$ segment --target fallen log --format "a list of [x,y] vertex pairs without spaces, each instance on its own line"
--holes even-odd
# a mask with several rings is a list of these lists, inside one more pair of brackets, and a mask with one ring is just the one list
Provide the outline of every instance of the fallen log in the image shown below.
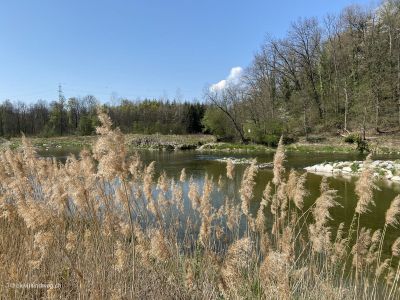
[[400,131],[400,129],[391,130],[387,131],[380,130],[379,128],[376,128],[376,132],[379,134],[390,134],[399,133]]

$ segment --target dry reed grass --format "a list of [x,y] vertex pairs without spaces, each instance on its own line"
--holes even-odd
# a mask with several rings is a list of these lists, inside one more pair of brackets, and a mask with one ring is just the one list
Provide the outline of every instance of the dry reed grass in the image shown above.
[[[64,165],[53,159],[39,158],[27,139],[23,138],[23,152],[7,150],[0,153],[0,265],[0,299],[7,299],[239,299],[318,299],[369,299],[373,298],[398,299],[400,274],[398,258],[400,254],[400,237],[393,243],[391,257],[383,257],[382,251],[387,227],[399,225],[400,201],[396,196],[386,214],[385,225],[382,231],[342,224],[337,228],[330,228],[330,209],[338,205],[336,191],[330,188],[325,177],[321,183],[321,194],[310,207],[304,208],[306,175],[300,175],[292,171],[286,181],[284,169],[285,155],[282,140],[275,155],[274,179],[266,185],[255,220],[250,212],[250,203],[256,200],[253,192],[257,170],[254,163],[246,169],[240,187],[240,203],[227,196],[223,207],[213,207],[212,194],[216,188],[212,178],[205,176],[202,188],[182,170],[179,181],[170,178],[163,172],[155,182],[155,164],[144,165],[137,154],[128,157],[124,144],[124,138],[119,130],[113,130],[109,117],[100,111],[101,126],[97,131],[100,135],[92,153],[83,150],[79,158],[69,157]],[[360,179],[356,189],[359,199],[353,220],[368,212],[373,203],[374,184],[367,168]],[[58,283],[60,288],[37,289],[17,288],[9,285],[19,283]],[[220,178],[219,183],[234,184],[234,165],[228,161],[226,178]],[[184,184],[188,184],[188,194],[184,195]],[[248,226],[243,231],[243,220]]]

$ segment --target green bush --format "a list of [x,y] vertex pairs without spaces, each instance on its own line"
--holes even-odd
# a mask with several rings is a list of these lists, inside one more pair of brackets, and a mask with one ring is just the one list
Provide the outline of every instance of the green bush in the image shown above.
[[290,135],[284,135],[283,138],[283,143],[286,145],[288,145],[296,142],[297,140],[298,139],[294,136]]
[[367,141],[360,138],[360,139],[356,141],[357,145],[357,149],[360,153],[369,152],[370,152],[368,143],[367,142]]
[[352,144],[356,142],[360,138],[358,134],[351,134],[347,136],[346,136],[344,140],[347,143]]
[[266,134],[263,139],[263,143],[270,147],[275,147],[277,146],[279,142],[280,136],[272,134]]
[[356,143],[357,145],[357,150],[361,153],[368,152],[370,151],[369,148],[368,142],[362,138],[360,134],[351,134],[346,137],[345,137],[344,141],[347,143],[353,144]]

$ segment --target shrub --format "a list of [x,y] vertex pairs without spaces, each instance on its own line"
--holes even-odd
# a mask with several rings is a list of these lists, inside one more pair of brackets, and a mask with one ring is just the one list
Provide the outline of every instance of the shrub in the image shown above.
[[361,153],[368,152],[370,151],[369,148],[368,142],[362,138],[359,134],[351,134],[346,137],[345,137],[344,141],[347,143],[353,144],[356,143],[357,145],[357,150]]
[[210,133],[216,136],[218,140],[223,141],[231,141],[235,139],[236,135],[234,130],[231,124],[231,121],[227,119],[227,118],[219,109],[215,108],[208,108],[203,118],[202,123],[205,133]]
[[369,146],[367,141],[360,138],[356,141],[357,145],[357,149],[360,153],[369,152],[370,152]]
[[270,147],[277,147],[279,142],[280,137],[276,135],[272,134],[268,134],[263,137],[263,143]]
[[350,134],[344,138],[344,141],[347,143],[352,144],[356,142],[360,138],[358,134]]

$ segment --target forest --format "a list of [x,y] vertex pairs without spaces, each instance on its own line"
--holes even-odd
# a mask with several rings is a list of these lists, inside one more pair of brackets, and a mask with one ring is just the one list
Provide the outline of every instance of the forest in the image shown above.
[[205,123],[212,131],[222,136],[234,136],[244,142],[248,140],[263,142],[275,135],[286,133],[296,136],[308,136],[314,133],[339,133],[358,132],[364,136],[365,131],[378,134],[397,131],[400,126],[400,1],[396,0],[384,1],[376,10],[354,5],[346,8],[339,15],[328,15],[321,20],[314,18],[300,19],[292,23],[286,35],[282,38],[267,36],[239,84],[232,84],[222,89],[209,89],[204,96],[213,106],[206,112]]
[[48,104],[42,100],[30,105],[20,102],[14,104],[8,100],[3,102],[0,106],[0,136],[6,137],[19,136],[22,132],[29,136],[43,136],[90,135],[95,134],[95,128],[98,124],[97,109],[100,106],[107,111],[112,118],[115,125],[125,133],[139,133],[152,134],[156,133],[167,134],[189,134],[202,132],[203,128],[201,122],[206,108],[205,104],[173,101],[147,100],[137,101],[121,100],[118,105],[101,104],[94,96],[89,95],[82,98],[73,97],[66,100],[62,95],[58,101],[54,101]]

